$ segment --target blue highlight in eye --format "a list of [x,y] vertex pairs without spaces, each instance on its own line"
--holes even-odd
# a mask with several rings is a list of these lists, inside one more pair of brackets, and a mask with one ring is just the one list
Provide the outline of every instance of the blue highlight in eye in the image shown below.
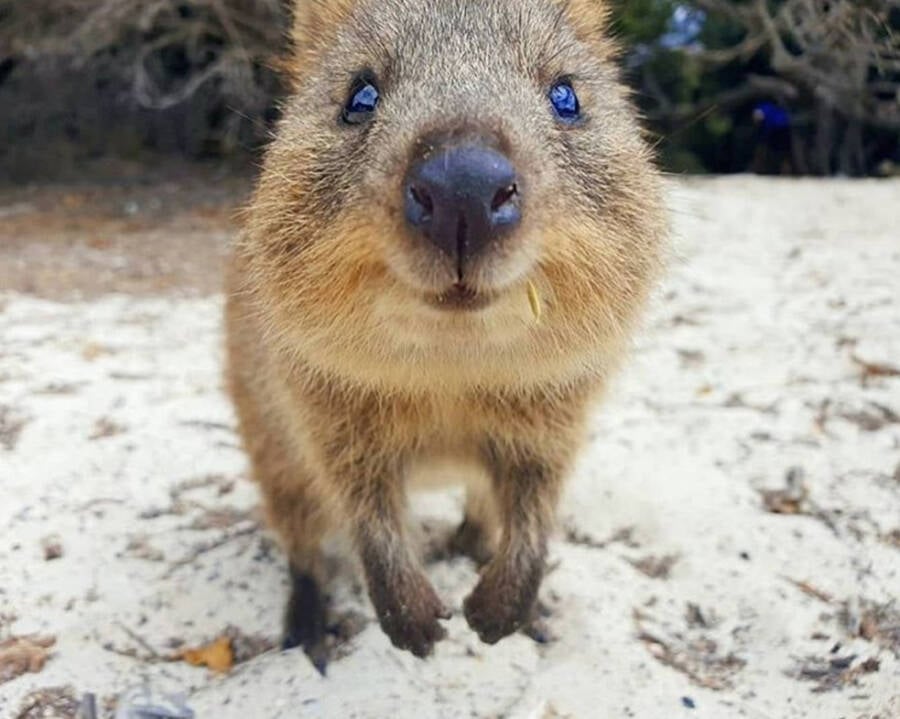
[[550,91],[549,96],[550,101],[558,117],[563,120],[569,122],[577,121],[581,115],[580,105],[578,97],[570,82],[566,81],[560,81],[553,86]]
[[372,118],[377,108],[380,98],[380,93],[374,81],[360,78],[351,89],[349,98],[341,114],[342,121],[349,125],[362,125]]
[[[342,115],[344,121],[350,124],[360,124],[373,115],[377,108],[380,100],[380,92],[373,82],[364,81],[359,83],[352,93]],[[569,80],[560,80],[551,87],[548,96],[551,104],[558,118],[565,122],[576,123],[581,117],[581,109],[578,95]]]
[[366,83],[354,94],[347,108],[348,112],[354,114],[362,114],[374,112],[378,104],[380,98],[380,94],[377,88],[371,83]]

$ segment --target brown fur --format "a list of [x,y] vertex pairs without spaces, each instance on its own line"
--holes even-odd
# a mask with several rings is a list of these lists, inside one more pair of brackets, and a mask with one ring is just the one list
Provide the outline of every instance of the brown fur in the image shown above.
[[[587,413],[619,362],[657,272],[665,230],[659,183],[627,98],[609,61],[613,49],[603,33],[605,5],[587,0],[300,0],[297,16],[296,88],[270,151],[230,272],[227,316],[230,384],[256,479],[261,485],[272,524],[281,535],[295,571],[319,578],[319,543],[330,529],[349,528],[363,564],[372,600],[383,628],[396,645],[424,656],[444,634],[439,622],[447,611],[423,575],[405,527],[405,498],[409,473],[422,464],[447,455],[485,467],[492,481],[468,502],[466,523],[456,540],[488,562],[465,606],[466,619],[485,641],[495,642],[523,625],[537,594],[557,500],[582,440]],[[405,169],[430,138],[460,135],[490,139],[504,148],[526,184],[524,220],[513,239],[478,263],[470,282],[494,300],[478,313],[438,310],[424,300],[445,288],[449,275],[441,260],[403,224],[400,188]],[[381,78],[383,97],[375,120],[364,128],[341,127],[338,117],[354,73],[365,68]],[[546,90],[557,77],[573,75],[586,116],[574,127],[560,127],[547,104]],[[537,322],[528,301],[528,283],[536,287],[544,308]]]

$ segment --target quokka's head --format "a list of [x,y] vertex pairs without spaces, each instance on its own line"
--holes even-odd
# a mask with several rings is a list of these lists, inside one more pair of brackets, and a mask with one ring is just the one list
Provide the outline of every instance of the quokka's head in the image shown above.
[[290,65],[295,81],[253,205],[247,243],[251,274],[263,280],[282,329],[326,353],[352,349],[374,360],[458,360],[519,354],[530,345],[549,356],[588,353],[599,342],[622,333],[646,293],[663,231],[657,181],[625,91],[618,82],[611,44],[605,35],[606,9],[602,0],[298,0],[295,23],[296,54]]

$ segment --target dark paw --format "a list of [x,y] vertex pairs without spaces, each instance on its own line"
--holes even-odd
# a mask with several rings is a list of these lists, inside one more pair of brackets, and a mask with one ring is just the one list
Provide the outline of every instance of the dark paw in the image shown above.
[[438,597],[434,590],[424,577],[417,576],[397,586],[373,593],[373,602],[382,628],[395,647],[409,652],[423,659],[431,654],[435,644],[446,637],[446,632],[439,620],[450,618],[450,614]]
[[291,570],[292,588],[286,611],[283,650],[302,648],[318,671],[324,676],[328,659],[328,648],[327,601],[323,594],[317,581],[309,575]]
[[528,626],[531,622],[540,579],[522,581],[523,577],[515,577],[511,580],[500,573],[495,573],[487,570],[472,594],[464,601],[464,613],[469,625],[484,643],[494,644]]

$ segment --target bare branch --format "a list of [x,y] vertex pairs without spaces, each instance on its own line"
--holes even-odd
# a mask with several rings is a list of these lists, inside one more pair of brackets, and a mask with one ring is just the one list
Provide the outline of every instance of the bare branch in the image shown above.
[[666,120],[679,122],[696,118],[705,114],[714,109],[726,109],[759,98],[776,97],[785,101],[796,98],[798,94],[796,87],[784,80],[773,77],[754,75],[749,75],[743,85],[723,92],[713,97],[698,103],[681,104],[674,106],[670,106],[649,114],[649,119],[656,120]]
[[[900,7],[900,3],[889,0],[787,0],[773,13],[768,0],[756,0],[740,5],[720,0],[694,0],[698,7],[729,19],[745,29],[745,39],[729,48],[702,51],[693,55],[696,60],[713,65],[727,64],[735,60],[746,60],[758,52],[767,52],[772,69],[797,91],[801,91],[823,102],[845,117],[873,126],[893,129],[900,126],[900,39],[891,30],[888,20],[889,7]],[[725,94],[725,100],[750,96],[761,87],[757,80],[740,89]],[[697,106],[675,108],[674,115],[681,116],[703,110],[709,103]],[[772,95],[784,97],[784,93],[772,91]]]

